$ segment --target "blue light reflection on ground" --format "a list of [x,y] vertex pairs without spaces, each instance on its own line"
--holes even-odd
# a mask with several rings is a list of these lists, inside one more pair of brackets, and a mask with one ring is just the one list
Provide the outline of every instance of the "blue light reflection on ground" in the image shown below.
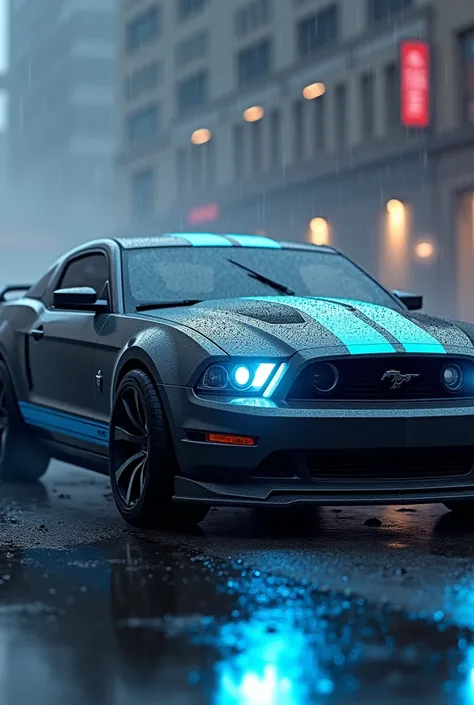
[[[308,642],[308,637],[291,622],[291,612],[267,609],[258,611],[249,621],[227,624],[221,628],[220,639],[221,647],[224,654],[229,650],[229,657],[217,664],[217,684],[215,705],[303,705],[308,702],[312,694],[329,695],[335,689],[332,680],[322,672],[315,658],[315,653]],[[233,649],[238,649],[237,655],[231,656]],[[278,624],[278,629],[271,626]]]

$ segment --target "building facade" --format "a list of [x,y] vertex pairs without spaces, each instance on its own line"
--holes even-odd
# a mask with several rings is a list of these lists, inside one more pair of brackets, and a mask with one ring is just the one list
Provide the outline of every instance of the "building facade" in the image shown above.
[[[474,5],[471,0],[154,0],[121,0],[119,12],[119,88],[120,144],[118,163],[120,208],[117,224],[131,229],[264,232],[281,239],[308,239],[337,246],[392,288],[415,288],[426,296],[426,309],[474,320],[474,153],[474,57]],[[429,49],[428,120],[408,126],[402,125],[401,46],[408,40],[419,41]]]
[[115,93],[116,67],[116,0],[10,0],[9,14],[10,32],[9,70],[3,84],[8,92],[9,215],[7,219],[11,227],[45,230],[58,236],[62,250],[72,243],[110,228],[113,212],[116,149],[117,141]]

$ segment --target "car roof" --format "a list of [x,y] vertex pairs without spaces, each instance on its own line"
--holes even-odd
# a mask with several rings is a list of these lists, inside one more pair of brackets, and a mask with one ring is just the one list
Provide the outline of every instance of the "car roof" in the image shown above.
[[159,236],[155,235],[140,237],[118,237],[114,238],[121,248],[128,250],[133,249],[163,247],[230,247],[251,247],[261,249],[293,249],[311,251],[318,251],[337,254],[336,250],[327,246],[320,246],[304,242],[278,241],[263,235],[239,234],[197,233],[180,232],[182,233],[168,233]]

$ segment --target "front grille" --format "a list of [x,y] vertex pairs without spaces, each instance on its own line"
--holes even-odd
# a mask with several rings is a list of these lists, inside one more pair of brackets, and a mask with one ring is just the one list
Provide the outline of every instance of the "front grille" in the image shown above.
[[309,473],[314,480],[355,482],[366,480],[388,481],[401,480],[425,480],[468,476],[471,472],[474,464],[474,447],[454,448],[442,448],[346,450],[328,451],[316,451],[307,454],[307,466]]
[[[306,366],[295,381],[287,397],[288,401],[328,400],[367,401],[373,400],[384,401],[466,398],[474,396],[474,361],[462,358],[449,358],[445,356],[436,356],[392,355],[392,356],[345,358],[313,362]],[[315,389],[314,382],[315,376],[325,363],[329,363],[337,369],[338,379],[337,383],[331,391],[323,393]],[[445,389],[441,380],[442,369],[448,364],[457,364],[463,371],[464,385],[458,392],[451,392]],[[407,378],[397,387],[393,386],[393,376],[383,378],[388,371],[396,371]]]

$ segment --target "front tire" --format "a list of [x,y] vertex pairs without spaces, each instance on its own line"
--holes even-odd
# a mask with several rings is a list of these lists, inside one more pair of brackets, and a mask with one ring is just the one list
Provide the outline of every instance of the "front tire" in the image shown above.
[[32,483],[42,477],[48,468],[49,458],[39,444],[29,437],[18,407],[11,379],[7,368],[4,363],[0,362],[0,480],[21,483]]
[[192,526],[203,520],[209,511],[209,505],[173,503],[174,481],[177,465],[169,431],[162,404],[154,383],[144,371],[135,369],[125,375],[116,392],[111,419],[110,434],[110,471],[112,490],[118,510],[128,524],[142,528],[154,528],[174,526]]

